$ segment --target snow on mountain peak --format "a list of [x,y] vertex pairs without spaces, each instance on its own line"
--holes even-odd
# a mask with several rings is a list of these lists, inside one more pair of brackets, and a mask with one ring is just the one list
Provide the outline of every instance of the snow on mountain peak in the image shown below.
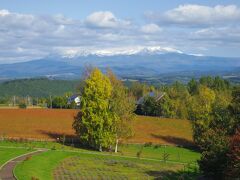
[[140,55],[149,54],[153,55],[154,54],[175,53],[179,53],[182,54],[183,52],[179,50],[170,47],[150,46],[137,46],[135,47],[114,48],[98,49],[93,49],[89,48],[88,50],[81,48],[70,48],[60,49],[59,52],[60,55],[65,58],[73,58],[77,57],[93,55],[100,56],[108,56],[127,55],[135,55],[139,54]]

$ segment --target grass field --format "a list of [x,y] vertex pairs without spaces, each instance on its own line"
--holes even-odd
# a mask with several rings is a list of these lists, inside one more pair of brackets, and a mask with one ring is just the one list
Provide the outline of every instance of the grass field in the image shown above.
[[[55,142],[5,141],[0,141],[0,162],[4,162],[18,155],[29,152],[35,148],[44,148],[49,150],[39,155],[35,155],[19,164],[17,166],[14,171],[19,180],[35,179],[102,179],[154,179],[158,177],[166,179],[178,179],[183,177],[186,179],[193,179],[198,175],[196,161],[200,158],[200,153],[185,148],[170,146],[163,146],[147,144],[143,145],[136,144],[134,145],[120,145],[119,149],[119,153],[104,152],[100,152],[63,145]],[[137,154],[141,151],[140,155]]]
[[[62,137],[65,133],[66,137],[74,137],[74,132],[72,126],[73,119],[77,112],[76,110],[65,110],[57,109],[59,110],[43,109],[0,109],[0,136],[15,137],[23,138],[46,139],[50,139],[55,140]],[[191,126],[190,122],[186,120],[168,119],[152,117],[137,116],[133,123],[133,128],[135,133],[133,137],[126,142],[133,143],[143,143],[148,142],[165,144],[182,145],[192,145],[192,137]]]
[[[168,179],[177,178],[184,176],[188,176],[189,179],[198,174],[191,172],[195,169],[188,167],[187,169],[184,165],[175,163],[167,163],[148,160],[132,158],[120,157],[113,156],[109,155],[86,154],[74,152],[53,151],[49,151],[42,154],[35,156],[20,164],[16,167],[14,171],[19,180],[26,180],[35,178],[40,179],[155,179],[156,177]],[[188,174],[180,172],[184,169],[189,171]]]
[[17,156],[30,152],[30,150],[22,148],[12,148],[0,147],[0,166],[2,165],[9,160]]
[[[195,162],[200,158],[200,154],[196,151],[189,149],[180,147],[170,146],[151,145],[129,144],[123,144],[119,146],[119,151],[116,155],[131,157],[137,157],[137,152],[141,152],[140,158],[145,158],[159,160],[164,160],[164,155],[168,155],[167,159],[165,160],[169,161],[181,163],[190,163]],[[99,152],[86,149],[69,146],[63,145],[59,143],[53,142],[30,142],[0,141],[0,147],[10,147],[32,149],[36,148],[40,148],[53,149],[59,151],[74,151],[87,153],[92,152],[100,154],[108,154],[110,153],[106,152],[101,153]]]

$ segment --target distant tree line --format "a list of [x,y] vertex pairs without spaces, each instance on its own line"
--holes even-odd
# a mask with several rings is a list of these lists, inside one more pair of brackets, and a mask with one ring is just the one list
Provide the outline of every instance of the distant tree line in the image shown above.
[[177,82],[169,86],[164,86],[157,89],[136,83],[130,89],[135,96],[135,99],[145,95],[145,92],[153,91],[157,92],[160,91],[165,92],[165,96],[159,101],[150,96],[145,96],[139,112],[138,108],[138,113],[147,115],[158,116],[162,116],[171,118],[188,119],[192,121],[193,135],[193,140],[199,147],[202,154],[201,158],[198,162],[201,171],[205,177],[213,179],[238,179],[240,176],[240,86],[233,86],[227,81],[219,77],[203,77],[198,80],[193,79],[186,85]]
[[23,97],[30,96],[34,98],[47,98],[50,96],[48,95],[57,96],[62,96],[67,92],[73,92],[75,91],[78,84],[79,84],[79,80],[53,80],[46,78],[36,78],[32,79],[21,79],[8,81],[0,83],[0,97],[3,98],[9,98],[15,96]]
[[[162,86],[158,88],[154,88],[153,86],[147,86],[146,84],[134,83],[130,86],[129,90],[135,97],[137,101],[140,97],[144,97],[144,101],[140,108],[138,108],[137,114],[155,116],[159,116],[171,118],[188,119],[194,119],[198,117],[195,117],[200,115],[204,116],[208,116],[211,110],[210,106],[211,106],[218,101],[224,101],[229,104],[231,100],[231,93],[233,88],[229,82],[219,77],[203,77],[198,80],[192,79],[187,85],[177,82],[171,85]],[[148,96],[147,93],[151,91],[156,93],[163,92],[165,93],[164,97],[158,101],[153,97]],[[208,107],[200,105],[206,102],[204,101],[210,101],[206,103],[210,103]],[[197,108],[193,106],[200,106]]]

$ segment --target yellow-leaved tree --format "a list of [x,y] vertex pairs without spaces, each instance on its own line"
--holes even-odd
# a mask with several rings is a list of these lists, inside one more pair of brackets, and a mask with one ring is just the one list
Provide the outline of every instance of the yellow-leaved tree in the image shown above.
[[89,76],[85,81],[82,93],[81,100],[80,111],[75,118],[73,125],[73,127],[75,130],[82,143],[89,146],[102,151],[102,148],[110,148],[115,142],[115,137],[116,139],[115,132],[115,123],[118,117],[110,108],[110,102],[112,94],[113,89],[111,83],[109,79],[106,75],[102,74],[100,70],[95,67],[91,72]]

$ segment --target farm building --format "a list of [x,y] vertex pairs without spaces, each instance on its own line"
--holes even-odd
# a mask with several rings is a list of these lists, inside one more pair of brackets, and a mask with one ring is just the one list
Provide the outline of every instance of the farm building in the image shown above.
[[74,102],[77,106],[80,106],[81,98],[80,94],[75,94],[71,96],[68,98],[68,104],[70,104]]
[[149,92],[149,93],[142,97],[138,100],[137,99],[136,105],[142,105],[144,102],[145,98],[149,97],[153,97],[156,101],[157,102],[163,98],[165,94],[164,92],[159,92],[157,93],[153,92]]

